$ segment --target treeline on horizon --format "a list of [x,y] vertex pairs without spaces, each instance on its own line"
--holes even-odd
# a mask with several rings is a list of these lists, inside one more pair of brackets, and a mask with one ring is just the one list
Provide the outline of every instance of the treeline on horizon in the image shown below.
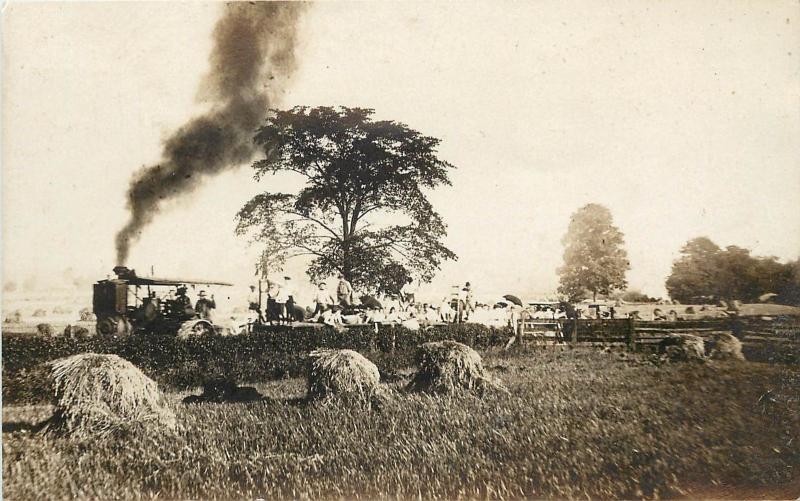
[[674,262],[670,274],[665,283],[669,295],[672,299],[685,304],[711,304],[723,301],[738,300],[745,303],[757,302],[767,300],[775,303],[791,305],[800,305],[800,259],[781,264],[776,257],[760,257],[751,255],[750,250],[734,245],[721,248],[707,237],[698,237],[688,241],[681,250],[681,257]]
[[[800,305],[800,259],[781,264],[776,257],[759,257],[750,255],[750,250],[733,245],[723,249],[706,237],[697,237],[688,241],[681,250],[681,255],[674,263],[665,284],[669,296],[672,300],[685,304],[716,304],[724,302],[739,301],[744,303],[769,302],[791,305]],[[660,300],[628,288],[626,274],[630,267],[623,234],[613,222],[612,214],[608,208],[595,202],[579,208],[572,216],[567,231],[562,240],[564,247],[564,264],[557,270],[560,280],[558,291],[574,302],[588,298],[595,299],[599,296],[631,302],[652,302]]]

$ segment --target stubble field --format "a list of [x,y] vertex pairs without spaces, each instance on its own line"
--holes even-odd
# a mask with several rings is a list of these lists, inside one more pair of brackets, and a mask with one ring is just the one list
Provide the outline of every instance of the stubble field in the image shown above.
[[510,395],[432,397],[400,394],[380,409],[353,408],[336,402],[308,405],[298,402],[305,390],[303,379],[290,379],[257,386],[271,401],[267,403],[181,405],[182,393],[171,393],[181,426],[176,434],[146,434],[83,441],[32,434],[27,426],[48,416],[49,406],[4,406],[4,496],[10,499],[54,499],[77,498],[117,499],[436,498],[643,498],[693,496],[766,497],[792,499],[800,495],[800,371],[797,367],[748,363],[668,364],[657,367],[642,357],[622,353],[586,350],[523,350],[512,354],[484,353],[485,366],[509,388]]

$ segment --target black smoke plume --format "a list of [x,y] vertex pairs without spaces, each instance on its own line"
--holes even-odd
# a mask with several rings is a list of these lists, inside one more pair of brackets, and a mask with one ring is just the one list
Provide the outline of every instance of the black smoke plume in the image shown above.
[[161,163],[141,169],[135,174],[127,193],[127,204],[130,211],[130,220],[116,236],[117,264],[126,264],[131,245],[159,212],[161,201],[191,192],[203,182],[204,178],[245,163],[254,156],[253,134],[266,115],[268,109],[280,95],[287,80],[296,67],[295,52],[298,18],[306,5],[294,2],[240,2],[226,5],[224,15],[215,26],[213,51],[210,56],[211,70],[202,83],[200,95],[211,104],[210,112],[189,121],[165,140]]

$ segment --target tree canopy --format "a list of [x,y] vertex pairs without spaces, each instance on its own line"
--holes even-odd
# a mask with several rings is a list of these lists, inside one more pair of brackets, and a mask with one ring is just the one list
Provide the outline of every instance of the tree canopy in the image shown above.
[[682,256],[673,263],[671,273],[665,284],[671,298],[684,303],[715,303],[721,300],[740,300],[746,302],[756,302],[763,294],[772,293],[777,295],[777,300],[789,304],[797,304],[800,300],[800,262],[782,264],[774,257],[753,257],[749,250],[736,246],[730,246],[722,249],[706,237],[699,237],[688,241],[681,251]]
[[453,166],[437,157],[438,139],[424,135],[397,121],[372,121],[373,110],[341,107],[296,107],[288,111],[272,110],[265,124],[258,129],[254,139],[264,156],[253,163],[257,182],[270,173],[289,172],[299,176],[304,184],[297,193],[262,192],[246,203],[237,216],[237,233],[248,235],[265,246],[260,265],[262,271],[281,268],[287,259],[297,256],[312,257],[308,272],[313,281],[340,272],[359,289],[395,294],[411,276],[429,282],[444,260],[457,257],[440,242],[446,235],[446,225],[429,201],[425,192],[450,183],[447,173]]
[[613,223],[610,211],[604,206],[592,203],[581,208],[572,215],[568,230],[562,241],[565,248],[563,266],[558,269],[560,280],[559,292],[566,295],[573,301],[583,299],[589,291],[595,300],[597,294],[608,294],[615,289],[624,289],[627,284],[625,277],[626,272],[630,267],[624,247],[624,235]]

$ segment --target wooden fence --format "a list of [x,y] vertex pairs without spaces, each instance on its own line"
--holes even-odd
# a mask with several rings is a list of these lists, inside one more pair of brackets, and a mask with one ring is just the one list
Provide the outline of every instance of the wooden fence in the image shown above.
[[730,332],[745,343],[756,345],[767,344],[800,344],[800,317],[779,317],[767,319],[756,317],[734,317],[730,318],[676,321],[637,321],[631,318],[619,319],[560,319],[556,320],[524,318],[517,321],[517,341],[546,344],[575,343],[625,345],[632,349],[656,345],[670,335],[684,333],[707,337],[719,332]]

